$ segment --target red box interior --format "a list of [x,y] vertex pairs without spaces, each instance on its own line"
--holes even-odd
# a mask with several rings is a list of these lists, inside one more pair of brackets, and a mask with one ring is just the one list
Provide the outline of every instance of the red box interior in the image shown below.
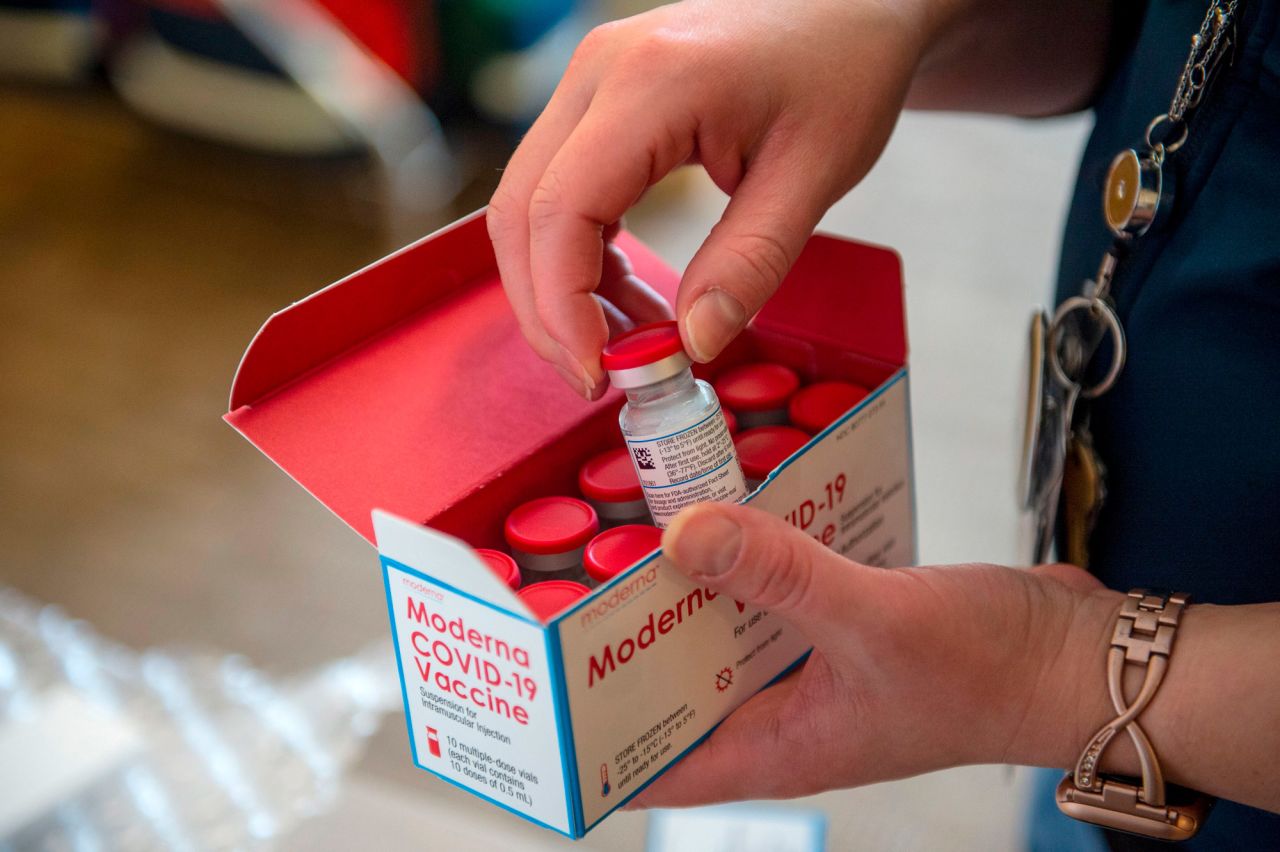
[[[586,403],[525,345],[503,293],[481,212],[373,264],[269,318],[250,345],[234,380],[228,422],[366,539],[372,540],[371,509],[378,508],[428,524],[479,546],[500,546],[502,518],[518,502],[546,494],[575,494],[578,465],[594,453],[622,443],[615,418],[623,396],[612,389],[600,403]],[[784,284],[745,334],[713,364],[697,369],[703,378],[746,360],[772,360],[795,368],[804,379],[843,378],[874,388],[906,363],[906,342],[899,258],[886,249],[820,235],[812,237]],[[640,242],[625,234],[619,238],[640,276],[671,299],[680,278]]]

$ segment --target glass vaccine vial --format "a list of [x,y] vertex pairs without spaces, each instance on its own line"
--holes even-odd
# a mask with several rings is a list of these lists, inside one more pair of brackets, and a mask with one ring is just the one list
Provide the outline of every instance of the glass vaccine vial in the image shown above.
[[477,548],[475,551],[495,575],[514,591],[520,588],[522,581],[520,569],[512,557],[500,551],[486,548]]
[[651,520],[644,493],[627,449],[619,448],[600,453],[588,460],[580,468],[578,482],[580,490],[587,501],[595,509],[604,528],[630,524],[650,524]]
[[584,566],[587,575],[595,585],[604,584],[654,551],[660,548],[662,531],[652,525],[623,525],[601,532],[588,544],[584,552]]
[[582,500],[563,496],[551,496],[531,500],[516,507],[506,518],[503,534],[511,548],[513,558],[520,567],[526,584],[555,580],[581,581],[585,576],[583,569],[583,548],[599,530],[599,521],[593,508]]
[[580,583],[566,580],[551,580],[527,586],[518,591],[517,595],[541,622],[546,623],[572,604],[590,593],[590,589]]
[[716,393],[708,383],[694,378],[690,369],[692,362],[684,350],[675,321],[641,326],[612,340],[604,349],[602,363],[613,385],[626,393],[627,401],[619,414],[619,423],[654,523],[664,529],[683,507],[704,501],[736,502],[749,492]]
[[783,365],[772,363],[750,363],[727,369],[715,378],[713,384],[716,393],[724,406],[735,413],[741,429],[745,430],[766,425],[786,425],[788,421],[788,402],[800,387],[800,380],[795,371]]
[[813,435],[823,430],[870,394],[866,388],[842,381],[823,381],[804,387],[791,398],[788,408],[791,425]]
[[734,440],[746,479],[748,490],[753,491],[759,487],[772,471],[809,441],[810,435],[791,426],[761,426],[741,432]]

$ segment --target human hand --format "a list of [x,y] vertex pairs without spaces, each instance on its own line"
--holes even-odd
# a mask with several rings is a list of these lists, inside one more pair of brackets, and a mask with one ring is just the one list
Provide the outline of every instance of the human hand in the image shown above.
[[776,289],[825,210],[867,173],[890,135],[927,36],[926,3],[831,0],[792,0],[759,4],[722,1],[679,3],[597,28],[582,42],[552,99],[512,157],[489,207],[488,222],[505,288],[526,339],[580,394],[595,400],[607,388],[599,354],[612,329],[671,317],[665,301],[632,274],[626,258],[612,243],[623,215],[653,183],[681,164],[698,162],[731,199],[722,217],[685,271],[675,308],[687,351],[703,363],[718,354]]
[[630,807],[685,806],[730,800],[791,797],[892,779],[962,764],[1007,762],[1067,766],[1096,722],[1104,700],[1098,666],[1122,595],[1106,590],[1088,573],[1069,565],[1051,565],[1025,571],[982,564],[915,569],[876,569],[846,560],[777,517],[743,506],[707,503],[684,510],[662,536],[665,555],[680,570],[711,590],[768,610],[794,624],[814,643],[814,650],[800,669],[747,701],[694,750],[637,797]]

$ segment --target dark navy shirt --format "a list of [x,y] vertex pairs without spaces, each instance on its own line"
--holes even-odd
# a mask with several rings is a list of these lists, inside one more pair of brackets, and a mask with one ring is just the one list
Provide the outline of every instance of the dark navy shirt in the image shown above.
[[[1190,140],[1164,166],[1174,183],[1174,204],[1165,226],[1138,239],[1113,282],[1116,303],[1128,340],[1128,360],[1115,388],[1091,407],[1091,427],[1107,472],[1107,498],[1090,545],[1092,571],[1114,590],[1150,586],[1190,592],[1194,601],[1228,604],[1280,601],[1280,62],[1279,1],[1241,0],[1236,50],[1189,124]],[[1058,286],[1058,298],[1077,293],[1111,240],[1101,216],[1101,186],[1112,156],[1124,148],[1137,147],[1150,120],[1167,109],[1190,44],[1207,8],[1206,0],[1150,0],[1135,38],[1118,53],[1115,69],[1096,102],[1096,126],[1084,156],[1066,230]],[[1280,816],[1220,801],[1199,838],[1179,848],[1191,850],[1254,849],[1280,850]],[[1113,848],[1147,848],[1148,844],[1113,834],[1107,838]],[[1122,14],[1143,5],[1116,0]]]

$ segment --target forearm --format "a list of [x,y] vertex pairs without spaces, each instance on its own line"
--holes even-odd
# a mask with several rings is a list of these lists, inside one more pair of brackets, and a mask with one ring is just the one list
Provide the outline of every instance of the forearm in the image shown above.
[[[1280,813],[1280,776],[1275,767],[1280,755],[1280,604],[1224,607],[1193,604],[1179,626],[1166,676],[1156,696],[1138,721],[1156,750],[1167,781],[1227,799]],[[1028,714],[1029,721],[1011,744],[1006,759],[1012,762],[1070,768],[1089,737],[1116,715],[1106,689],[1106,653],[1123,595],[1099,590],[1080,604],[1059,655],[1047,664]],[[1140,773],[1136,753],[1128,736],[1117,736],[1106,752],[1101,770],[1135,777]],[[1136,695],[1140,673],[1132,665],[1126,681],[1126,696]]]
[[922,33],[924,52],[907,99],[908,108],[991,112],[1033,116],[1055,114],[1083,108],[1100,83],[1105,69],[1112,22],[1111,0],[1080,0],[1076,2],[1027,2],[1023,0],[913,0],[912,9]]

